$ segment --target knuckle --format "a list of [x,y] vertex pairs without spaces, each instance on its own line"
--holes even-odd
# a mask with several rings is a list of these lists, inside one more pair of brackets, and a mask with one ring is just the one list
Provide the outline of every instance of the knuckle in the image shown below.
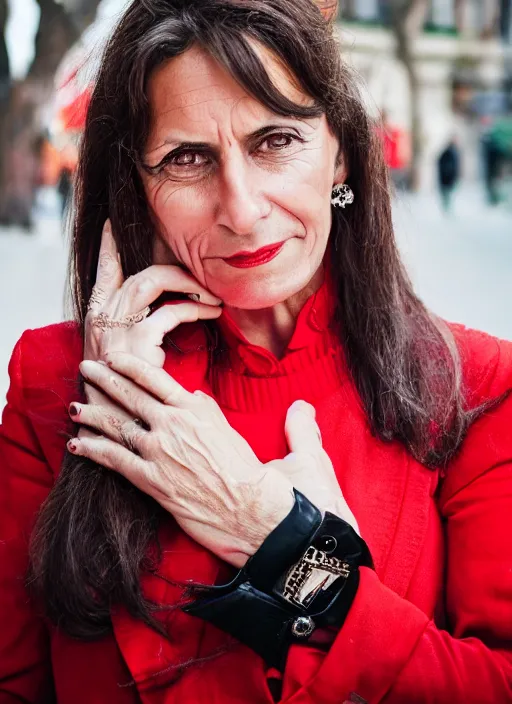
[[172,406],[176,403],[177,403],[177,398],[176,394],[172,391],[168,393],[167,393],[163,399],[163,405],[171,407]]
[[101,462],[107,455],[107,448],[104,442],[104,436],[100,435],[92,436],[86,435],[79,440],[88,455],[94,455],[96,461]]
[[165,324],[173,328],[177,326],[181,321],[177,310],[177,306],[166,305],[165,308]]
[[219,406],[215,399],[210,396],[207,394],[205,394],[204,402],[207,407],[210,411],[215,412],[219,410]]
[[100,283],[96,283],[93,288],[91,295],[92,298],[98,299],[102,299],[106,297],[106,292],[102,285]]
[[101,274],[108,274],[115,270],[116,266],[116,262],[113,256],[109,253],[105,252],[100,255],[98,263],[98,267]]
[[122,442],[128,450],[134,451],[136,448],[136,433],[133,422],[128,422],[120,425],[119,429],[120,437]]
[[300,458],[302,462],[306,465],[310,467],[312,466],[316,467],[318,464],[318,454],[313,450],[309,449],[305,449],[300,452]]
[[123,422],[118,418],[114,415],[110,413],[108,413],[106,417],[107,422],[111,427],[113,429],[119,432],[122,428],[123,426]]
[[134,278],[134,282],[132,285],[133,290],[133,294],[137,297],[145,296],[154,286],[153,277],[146,275],[136,278]]
[[147,360],[143,359],[139,361],[140,367],[140,374],[145,377],[149,379],[153,379],[156,375],[156,370]]
[[217,408],[218,404],[213,397],[201,390],[197,390],[193,392],[193,396],[203,403],[212,407]]
[[201,400],[204,400],[211,399],[211,397],[201,390],[198,389],[193,392],[193,396]]

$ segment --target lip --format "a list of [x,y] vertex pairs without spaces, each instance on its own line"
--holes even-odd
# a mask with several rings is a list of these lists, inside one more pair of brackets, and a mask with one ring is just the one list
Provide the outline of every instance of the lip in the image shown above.
[[248,268],[262,265],[270,261],[276,257],[284,246],[285,241],[264,247],[254,252],[240,252],[228,258],[225,258],[224,261],[231,266],[238,268]]

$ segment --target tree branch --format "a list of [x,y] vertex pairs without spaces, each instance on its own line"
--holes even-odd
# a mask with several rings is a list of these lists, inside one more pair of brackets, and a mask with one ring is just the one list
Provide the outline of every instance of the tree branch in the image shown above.
[[391,28],[394,34],[396,42],[396,56],[402,64],[407,74],[410,92],[412,153],[411,172],[411,186],[414,191],[419,187],[420,177],[420,156],[422,147],[421,128],[421,117],[419,105],[419,84],[413,50],[413,42],[423,28],[429,7],[429,0],[390,0],[390,14]]
[[9,14],[9,10],[7,0],[0,0],[0,82],[2,86],[2,94],[5,87],[10,81],[10,65],[5,38],[5,31]]
[[415,36],[421,31],[425,22],[430,3],[429,0],[390,0],[390,15],[392,27],[396,31],[400,31],[410,36]]
[[53,77],[66,53],[79,38],[88,25],[94,20],[100,0],[80,0],[72,10],[54,0],[37,0],[40,10],[40,20],[35,42],[35,56],[27,77],[43,80]]
[[101,0],[75,0],[71,4],[70,0],[66,0],[63,4],[76,26],[80,35],[94,20]]

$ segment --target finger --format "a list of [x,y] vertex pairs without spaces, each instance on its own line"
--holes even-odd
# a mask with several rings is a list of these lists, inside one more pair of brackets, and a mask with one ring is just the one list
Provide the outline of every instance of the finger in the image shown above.
[[185,301],[185,302],[164,305],[153,313],[145,320],[139,324],[138,332],[146,340],[150,339],[156,344],[161,345],[165,335],[173,330],[183,323],[191,323],[200,320],[217,319],[222,313],[222,307],[207,305]]
[[303,452],[310,453],[315,453],[322,449],[322,444],[320,431],[315,419],[316,413],[314,407],[304,401],[297,401],[292,404],[288,410],[285,423],[285,434],[290,452],[295,453]]
[[[85,437],[94,437],[98,436],[94,432],[87,428],[83,426],[82,425],[79,429],[77,437],[81,439]],[[68,450],[69,448],[69,442],[68,444]]]
[[110,220],[106,220],[103,230],[97,268],[96,281],[90,302],[89,309],[95,312],[100,310],[109,296],[118,289],[120,288],[124,280],[121,264],[116,244],[114,239]]
[[[185,302],[185,303],[168,304],[164,305],[135,327],[131,336],[130,353],[158,367],[163,367],[165,360],[165,352],[162,346],[165,335],[177,328],[180,323],[193,322],[200,320],[217,319],[222,313],[222,309],[217,306],[210,306]],[[108,348],[112,351],[116,351],[116,346],[111,342]],[[119,349],[124,352],[125,345],[120,344]]]
[[143,443],[147,437],[148,433],[136,420],[131,418],[127,419],[125,415],[112,409],[104,408],[100,406],[74,402],[69,407],[69,414],[74,422],[90,428],[101,434],[106,436],[115,441],[123,444],[130,449],[139,451]]
[[[111,399],[128,411],[133,418],[139,418],[150,427],[157,421],[161,407],[160,403],[137,384],[106,365],[98,362],[87,360],[80,363],[80,371],[86,380],[98,388]],[[138,365],[151,366],[135,358]]]
[[73,438],[68,442],[67,447],[72,454],[86,457],[106,468],[116,471],[137,487],[143,491],[147,489],[148,483],[145,477],[147,470],[147,462],[142,458],[122,445],[106,437],[95,435],[89,432],[85,432],[79,437]]
[[169,406],[178,406],[182,407],[195,406],[197,402],[197,398],[185,389],[170,375],[164,370],[148,363],[131,354],[124,352],[109,352],[105,355],[107,366],[116,373],[129,380],[138,388],[145,389],[149,394]]
[[160,295],[166,292],[171,292],[191,294],[199,297],[199,302],[209,305],[218,306],[223,302],[203,287],[188,273],[179,267],[168,265],[153,265],[128,279],[122,289],[123,300],[120,304],[123,310],[132,313],[142,310],[147,306],[152,304]]

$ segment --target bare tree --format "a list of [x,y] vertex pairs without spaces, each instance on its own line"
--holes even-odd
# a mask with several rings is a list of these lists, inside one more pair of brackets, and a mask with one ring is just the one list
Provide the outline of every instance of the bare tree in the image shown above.
[[2,138],[9,103],[11,87],[10,64],[5,37],[5,33],[8,17],[8,9],[7,0],[0,0],[0,170],[1,166],[3,149]]
[[1,101],[8,88],[10,81],[10,71],[9,60],[5,38],[5,32],[8,16],[7,0],[0,0],[0,101]]
[[418,190],[420,182],[420,168],[422,148],[422,129],[419,99],[420,86],[414,57],[413,44],[422,30],[425,23],[430,5],[429,0],[389,0],[389,19],[396,41],[396,57],[403,63],[408,79],[410,94],[412,154],[411,169],[411,190]]
[[[35,56],[24,80],[17,82],[10,82],[0,121],[0,222],[7,225],[17,224],[29,229],[31,225],[31,213],[38,168],[38,158],[37,149],[41,134],[41,127],[38,119],[41,107],[47,103],[52,93],[55,73],[64,56],[94,19],[100,0],[74,0],[72,7],[70,0],[60,3],[55,0],[36,0],[40,10],[40,19],[35,41]],[[0,0],[0,30],[4,29],[7,16],[7,0]],[[2,47],[0,43],[0,72]]]

